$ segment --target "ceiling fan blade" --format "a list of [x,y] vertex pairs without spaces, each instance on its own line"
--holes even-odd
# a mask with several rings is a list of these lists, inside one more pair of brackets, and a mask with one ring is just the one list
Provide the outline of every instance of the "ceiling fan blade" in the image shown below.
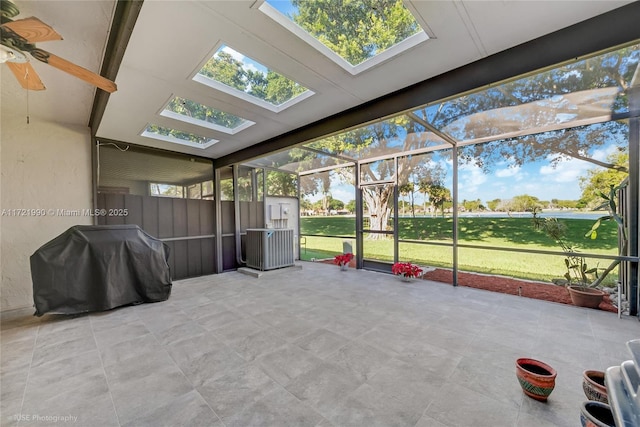
[[5,23],[3,26],[10,29],[17,34],[25,39],[30,43],[42,42],[47,41],[62,40],[62,36],[59,34],[51,27],[35,17],[26,18]]
[[29,90],[44,90],[46,89],[35,70],[29,62],[21,63],[7,62],[6,65],[8,65],[10,69],[13,73],[23,88]]
[[40,49],[31,52],[32,56],[37,59],[89,83],[107,92],[112,93],[116,91],[117,87],[115,83],[103,77],[84,68],[58,56]]

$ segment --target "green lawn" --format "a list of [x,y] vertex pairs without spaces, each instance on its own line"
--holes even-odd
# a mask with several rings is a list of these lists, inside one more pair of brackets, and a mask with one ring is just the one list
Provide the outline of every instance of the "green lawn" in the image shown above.
[[[458,254],[459,268],[463,270],[504,275],[522,278],[548,281],[563,276],[565,272],[564,256],[532,254],[471,248],[459,248]],[[515,248],[560,251],[559,246],[544,234],[533,229],[530,218],[466,218],[459,218],[459,243],[511,249]],[[572,243],[581,252],[613,255],[617,254],[617,229],[614,223],[603,223],[599,230],[599,238],[592,240],[583,236],[591,228],[592,220],[574,219],[564,219],[567,226],[567,241]],[[399,223],[399,235],[402,240],[416,240],[435,243],[452,243],[452,218],[400,218]],[[452,267],[452,247],[412,243],[399,243],[400,259],[424,265]],[[309,234],[351,236],[348,240],[355,241],[355,219],[351,217],[302,217],[300,221],[302,235]],[[342,238],[307,236],[301,250],[301,259],[326,258],[342,252]],[[389,238],[376,240],[364,239],[364,258],[393,261],[393,241]],[[609,260],[586,259],[589,268],[597,266],[605,267]],[[616,274],[609,276],[611,280],[616,281]]]

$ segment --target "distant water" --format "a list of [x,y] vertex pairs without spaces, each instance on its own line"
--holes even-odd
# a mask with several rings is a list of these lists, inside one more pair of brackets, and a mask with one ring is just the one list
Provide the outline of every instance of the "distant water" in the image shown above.
[[[599,212],[564,211],[545,211],[537,215],[540,217],[553,217],[565,219],[587,219],[594,220],[607,214],[605,211]],[[504,212],[467,212],[459,214],[459,217],[478,217],[501,218],[531,218],[534,216],[529,212],[512,212],[510,215]]]

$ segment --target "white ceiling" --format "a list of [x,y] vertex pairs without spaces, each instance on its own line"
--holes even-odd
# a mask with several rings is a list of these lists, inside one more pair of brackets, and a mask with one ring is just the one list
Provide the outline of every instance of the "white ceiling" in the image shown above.
[[[621,6],[631,1],[443,1],[405,0],[406,5],[434,38],[356,76],[352,75],[257,9],[262,0],[206,1],[161,1],[145,0],[116,78],[118,91],[111,94],[97,132],[98,137],[144,145],[213,158],[218,158],[405,87]],[[195,82],[191,78],[222,42],[311,89],[316,94],[288,109],[275,113]],[[99,73],[115,5],[114,1],[15,1],[21,12],[17,19],[34,15],[50,25],[64,37],[63,41],[39,43],[40,47]],[[43,120],[87,126],[96,89],[87,84],[47,65],[32,61],[48,90],[29,93],[28,101],[31,120]],[[180,96],[256,122],[254,126],[232,136],[157,115],[172,96]],[[206,149],[194,148],[139,136],[149,122],[217,139],[221,141]],[[27,109],[27,97],[6,67],[2,65],[2,97],[3,121],[6,108],[20,118]]]

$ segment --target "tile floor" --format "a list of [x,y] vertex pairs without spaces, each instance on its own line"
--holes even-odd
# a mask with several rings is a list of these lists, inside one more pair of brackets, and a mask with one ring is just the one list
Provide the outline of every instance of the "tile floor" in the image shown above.
[[[122,308],[102,313],[71,317],[48,315],[36,319],[30,311],[2,312],[1,359],[1,426],[116,426],[318,426],[416,426],[579,426],[579,405],[584,399],[580,376],[584,369],[605,369],[630,358],[624,343],[640,336],[640,325],[636,318],[618,319],[614,314],[426,281],[404,283],[389,274],[352,270],[341,272],[336,266],[302,262],[302,269],[282,271],[255,278],[235,272],[174,282],[172,297],[166,302]],[[514,359],[523,356],[540,358],[558,369],[557,386],[546,405],[523,396],[514,374]]]

